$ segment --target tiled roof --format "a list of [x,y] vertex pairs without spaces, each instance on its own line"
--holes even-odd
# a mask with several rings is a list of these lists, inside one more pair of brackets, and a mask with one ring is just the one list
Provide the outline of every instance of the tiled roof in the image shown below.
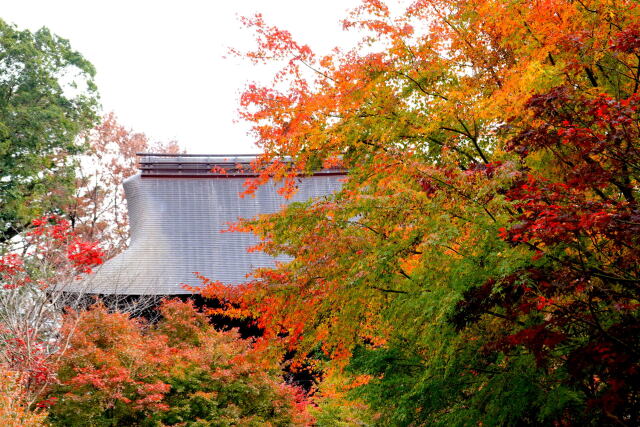
[[[253,196],[240,197],[246,173],[232,173],[238,164],[247,163],[248,156],[235,156],[228,164],[231,173],[212,174],[210,163],[220,162],[220,156],[147,156],[141,156],[142,173],[129,178],[124,183],[131,229],[131,242],[128,249],[107,262],[85,281],[84,285],[90,293],[139,295],[144,294],[166,295],[187,293],[182,286],[183,282],[194,287],[200,285],[193,272],[198,272],[213,280],[234,284],[244,281],[247,274],[254,268],[274,265],[274,258],[259,252],[247,253],[247,249],[257,243],[256,237],[247,233],[222,233],[230,222],[236,221],[239,217],[250,218],[259,214],[276,212],[284,204],[325,196],[340,189],[343,172],[337,170],[321,172],[313,176],[301,178],[297,194],[290,201],[277,194],[277,184],[269,183],[259,188]],[[150,168],[145,169],[145,161],[157,162]]]

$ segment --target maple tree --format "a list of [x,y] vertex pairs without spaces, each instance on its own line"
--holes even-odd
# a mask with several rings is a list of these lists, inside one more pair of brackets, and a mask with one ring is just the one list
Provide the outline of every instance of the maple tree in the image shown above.
[[264,333],[256,343],[277,357],[296,351],[291,367],[310,366],[325,371],[317,401],[364,399],[382,425],[556,424],[631,425],[639,423],[638,380],[638,164],[640,61],[640,9],[636,2],[576,1],[418,0],[395,16],[382,1],[366,0],[343,21],[346,29],[364,32],[363,40],[356,48],[319,57],[287,32],[268,25],[259,14],[243,21],[256,32],[257,49],[242,54],[254,62],[277,61],[283,66],[270,85],[251,84],[241,97],[240,116],[251,123],[263,155],[253,163],[260,176],[246,183],[248,193],[270,179],[284,180],[283,195],[294,193],[298,176],[340,164],[348,173],[341,191],[328,198],[293,204],[278,213],[240,222],[231,229],[256,233],[263,241],[254,249],[290,257],[291,261],[254,272],[253,279],[238,288],[205,280],[204,295],[227,303],[218,313],[254,319]]
[[[3,376],[3,387],[18,396],[14,406],[21,411],[8,411],[5,416],[12,414],[18,417],[33,415],[27,410],[34,405],[46,406],[42,399],[42,394],[55,378],[55,364],[66,348],[67,342],[59,333],[62,320],[62,310],[64,306],[72,307],[80,302],[82,293],[66,293],[76,281],[102,263],[103,252],[96,243],[83,240],[71,231],[69,222],[56,216],[46,216],[33,220],[33,227],[26,236],[30,251],[26,254],[10,253],[0,256],[0,366]],[[10,386],[12,379],[16,384]]]
[[252,352],[248,343],[238,338],[237,333],[216,331],[209,323],[207,316],[196,310],[190,302],[166,300],[159,307],[161,318],[156,324],[149,324],[140,318],[131,318],[127,313],[109,313],[103,305],[99,304],[87,310],[68,315],[67,321],[73,330],[70,345],[58,368],[59,385],[53,388],[49,396],[53,403],[49,410],[49,420],[55,425],[177,425],[214,423],[218,425],[305,425],[312,420],[306,413],[305,400],[295,388],[287,385]]

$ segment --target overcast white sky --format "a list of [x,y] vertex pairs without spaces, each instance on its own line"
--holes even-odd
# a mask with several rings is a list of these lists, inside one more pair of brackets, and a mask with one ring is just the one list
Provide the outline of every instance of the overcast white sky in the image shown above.
[[241,28],[236,16],[262,12],[267,22],[288,30],[300,41],[308,44],[317,52],[327,52],[336,45],[349,46],[355,41],[354,36],[341,30],[340,20],[346,16],[346,10],[358,4],[358,0],[243,0],[221,1],[190,0],[174,1],[150,0],[112,0],[108,2],[76,0],[0,0],[0,17],[21,27],[35,30],[45,25],[55,33],[70,40],[71,44],[95,65],[104,112],[114,111],[122,124],[158,140],[177,140],[189,153],[251,153],[257,151],[244,123],[235,123],[238,95],[248,81],[266,81],[269,70],[257,68],[235,58],[223,59],[228,47],[248,47],[253,39],[250,31]]

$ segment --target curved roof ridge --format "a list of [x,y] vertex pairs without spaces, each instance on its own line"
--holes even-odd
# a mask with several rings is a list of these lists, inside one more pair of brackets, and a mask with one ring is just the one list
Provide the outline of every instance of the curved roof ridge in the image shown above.
[[[259,172],[255,171],[251,166],[251,162],[257,158],[260,154],[178,154],[156,153],[137,153],[139,160],[139,168],[143,178],[154,177],[248,177],[258,176]],[[343,175],[347,172],[341,168],[323,168],[308,175]],[[291,157],[282,157],[282,161],[291,162]]]

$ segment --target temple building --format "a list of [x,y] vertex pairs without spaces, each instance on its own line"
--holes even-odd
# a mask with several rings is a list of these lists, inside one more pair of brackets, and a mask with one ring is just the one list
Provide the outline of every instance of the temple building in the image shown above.
[[131,235],[130,246],[120,254],[108,261],[83,282],[84,292],[107,295],[176,295],[189,293],[182,285],[197,286],[201,285],[194,272],[228,284],[242,283],[254,268],[274,265],[274,258],[259,252],[248,253],[247,249],[258,243],[257,237],[249,233],[222,232],[239,218],[251,218],[260,214],[273,213],[288,203],[322,197],[337,191],[341,186],[344,171],[337,169],[326,169],[300,179],[298,192],[289,201],[276,192],[280,184],[271,182],[260,187],[253,196],[239,197],[245,188],[243,184],[252,174],[249,163],[256,156],[238,155],[173,155],[140,153],[139,158],[139,173],[127,179],[123,184],[127,200]]

